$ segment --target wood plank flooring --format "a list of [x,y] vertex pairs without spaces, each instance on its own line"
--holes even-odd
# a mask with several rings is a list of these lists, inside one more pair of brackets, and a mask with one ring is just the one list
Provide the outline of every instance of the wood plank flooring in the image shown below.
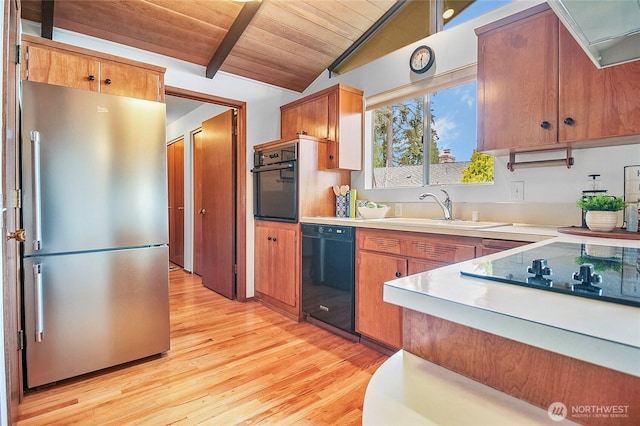
[[307,323],[297,323],[254,302],[241,303],[230,301],[203,287],[198,277],[179,270],[170,271],[171,325],[171,349],[166,355],[70,380],[27,394],[19,408],[19,425],[224,425],[247,424],[276,425],[361,425],[361,409],[366,386],[372,374],[387,357],[357,343],[353,343]]

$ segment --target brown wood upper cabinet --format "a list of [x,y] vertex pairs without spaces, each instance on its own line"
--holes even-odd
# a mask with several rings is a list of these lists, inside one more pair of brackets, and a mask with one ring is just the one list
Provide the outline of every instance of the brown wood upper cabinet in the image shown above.
[[164,102],[164,68],[84,49],[38,37],[23,35],[22,40],[22,79],[69,87],[143,99],[160,102]]
[[326,158],[326,167],[350,170],[361,170],[362,164],[363,91],[339,84],[288,104],[281,106],[281,138],[294,138],[300,135],[307,135],[329,140]]
[[545,3],[477,29],[478,39],[478,147],[480,151],[499,153],[510,151],[557,148],[570,144],[575,147],[602,146],[616,143],[637,143],[637,139],[628,136],[640,134],[640,109],[637,101],[640,97],[640,61],[600,69],[596,67]]

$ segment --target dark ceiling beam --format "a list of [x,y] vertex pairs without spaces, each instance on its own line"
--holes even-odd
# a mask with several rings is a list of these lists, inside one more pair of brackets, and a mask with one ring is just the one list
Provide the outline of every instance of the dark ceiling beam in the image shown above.
[[41,37],[46,38],[52,40],[53,36],[54,20],[54,0],[42,0],[41,5]]
[[213,78],[245,30],[260,7],[262,2],[259,0],[245,3],[237,17],[231,26],[225,37],[209,62],[207,66],[206,73],[207,78]]
[[390,20],[408,4],[409,0],[398,0],[393,6],[368,29],[344,52],[331,64],[327,68],[331,74],[345,61],[353,54],[385,25]]

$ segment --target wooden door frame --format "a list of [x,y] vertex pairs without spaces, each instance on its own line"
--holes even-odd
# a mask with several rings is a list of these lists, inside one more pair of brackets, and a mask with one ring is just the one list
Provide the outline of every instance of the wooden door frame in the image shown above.
[[246,209],[246,102],[221,97],[165,85],[165,95],[178,97],[230,107],[237,110],[237,135],[236,158],[236,261],[237,268],[236,279],[236,299],[242,302],[247,301],[246,290],[247,286],[246,275],[247,264],[246,257],[246,236],[247,232]]
[[[5,197],[1,204],[4,209],[2,225],[4,234],[15,231],[19,224],[19,203],[16,196],[19,185],[19,142],[18,102],[20,65],[16,54],[20,40],[19,22],[21,14],[19,0],[4,1],[2,13],[4,18],[3,27],[2,65],[4,70],[2,78],[2,174],[2,191]],[[8,241],[3,237],[2,279],[3,329],[4,341],[2,347],[5,356],[4,365],[6,400],[6,418],[10,425],[17,421],[18,405],[23,395],[22,370],[22,352],[21,345],[18,341],[21,328],[20,318],[22,314],[21,300],[19,243],[15,240]]]

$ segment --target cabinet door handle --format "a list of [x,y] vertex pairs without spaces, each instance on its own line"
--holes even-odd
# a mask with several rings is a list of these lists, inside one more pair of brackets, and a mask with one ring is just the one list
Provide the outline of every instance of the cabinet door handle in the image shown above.
[[550,123],[547,121],[542,121],[540,125],[543,129],[546,129],[550,127]]
[[396,272],[395,274],[396,278],[398,278],[402,277],[402,276],[401,272]]
[[272,239],[272,237],[268,236],[267,238],[270,242]]
[[106,79],[105,80],[105,84],[110,85],[112,82],[112,80],[108,78]]
[[569,117],[568,117],[564,119],[564,123],[567,125],[572,125],[574,122],[573,118]]
[[93,81],[95,80],[95,76],[93,75],[89,75],[88,78],[89,81]]

